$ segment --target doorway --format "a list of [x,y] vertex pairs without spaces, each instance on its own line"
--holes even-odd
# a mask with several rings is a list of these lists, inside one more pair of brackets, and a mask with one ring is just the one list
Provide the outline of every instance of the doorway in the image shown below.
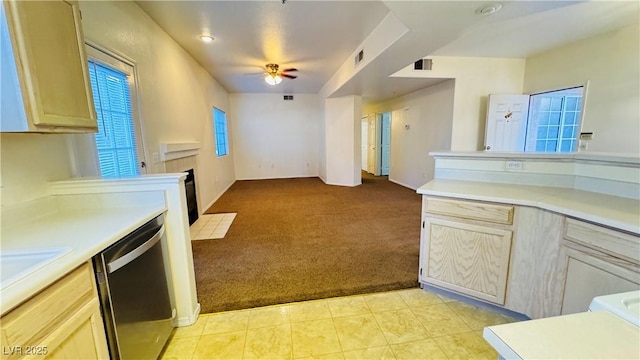
[[72,141],[75,153],[77,176],[87,177],[99,176],[109,178],[129,177],[147,173],[143,140],[142,125],[139,119],[137,109],[136,73],[133,63],[111,54],[95,46],[87,44],[86,48],[89,59],[89,73],[97,116],[98,124],[98,133],[92,134],[74,135]]
[[375,176],[388,176],[390,171],[391,116],[391,112],[383,112],[385,113],[372,114],[361,118],[361,169]]
[[380,175],[389,175],[390,163],[390,151],[391,129],[391,112],[386,112],[378,115],[379,119],[380,129],[380,144],[379,148],[380,168]]
[[367,154],[368,140],[368,117],[362,117],[361,120],[361,170],[366,171],[368,170],[368,158]]

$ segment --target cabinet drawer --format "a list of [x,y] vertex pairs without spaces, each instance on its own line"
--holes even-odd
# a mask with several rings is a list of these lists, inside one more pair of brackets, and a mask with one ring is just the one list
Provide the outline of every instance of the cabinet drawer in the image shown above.
[[93,272],[91,265],[86,263],[70,273],[1,318],[2,339],[4,346],[37,346],[49,334],[55,331],[63,322],[69,318],[84,304],[91,300],[95,296]]
[[567,219],[564,237],[569,240],[579,243],[591,248],[597,249],[619,258],[624,259],[640,266],[640,237],[595,225],[572,219]]
[[424,211],[435,214],[446,215],[475,220],[511,225],[513,222],[514,207],[509,205],[500,205],[458,200],[424,197],[423,204]]

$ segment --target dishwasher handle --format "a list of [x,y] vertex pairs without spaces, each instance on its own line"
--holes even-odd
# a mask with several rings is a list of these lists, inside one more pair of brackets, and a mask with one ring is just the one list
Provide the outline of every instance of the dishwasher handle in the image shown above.
[[163,224],[155,235],[135,249],[128,253],[108,263],[107,266],[108,273],[112,273],[133,261],[155,245],[161,238],[164,234],[165,228]]

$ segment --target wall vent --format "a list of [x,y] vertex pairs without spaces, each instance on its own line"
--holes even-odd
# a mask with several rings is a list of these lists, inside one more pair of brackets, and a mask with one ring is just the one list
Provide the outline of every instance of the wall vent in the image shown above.
[[414,63],[414,70],[432,70],[432,66],[433,64],[432,59],[420,59]]
[[284,95],[283,98],[283,100],[292,100],[294,99],[293,95]]
[[359,64],[363,59],[364,58],[364,54],[363,50],[360,50],[358,54],[356,55],[354,61],[355,59],[355,65]]

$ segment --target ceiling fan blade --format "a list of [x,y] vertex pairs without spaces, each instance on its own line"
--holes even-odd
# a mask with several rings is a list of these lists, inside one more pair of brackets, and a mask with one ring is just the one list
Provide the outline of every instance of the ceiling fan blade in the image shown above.
[[294,75],[292,75],[281,73],[281,76],[287,78],[291,79],[295,79],[298,77]]
[[295,68],[289,68],[281,70],[281,72],[294,72],[299,71]]

